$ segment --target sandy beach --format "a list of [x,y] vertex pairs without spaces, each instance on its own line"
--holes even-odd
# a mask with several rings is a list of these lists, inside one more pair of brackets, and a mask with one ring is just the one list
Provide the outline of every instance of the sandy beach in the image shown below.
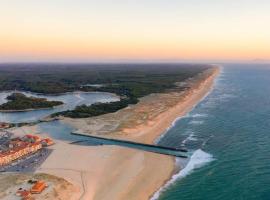
[[[105,145],[103,146],[82,146],[69,144],[63,141],[56,141],[55,145],[51,147],[54,151],[40,167],[37,173],[44,173],[54,175],[65,179],[80,189],[69,199],[102,200],[118,200],[135,199],[145,200],[150,198],[175,172],[175,162],[174,157],[121,147]],[[213,68],[186,82],[187,88],[185,91],[175,89],[161,94],[154,94],[141,98],[139,103],[117,112],[87,119],[69,119],[65,118],[63,121],[70,124],[83,133],[96,135],[104,137],[110,137],[135,141],[146,143],[152,143],[167,130],[176,119],[186,114],[209,92],[213,85],[215,78],[219,72],[219,68]],[[32,131],[38,131],[33,125]],[[18,135],[20,131],[15,130]]]

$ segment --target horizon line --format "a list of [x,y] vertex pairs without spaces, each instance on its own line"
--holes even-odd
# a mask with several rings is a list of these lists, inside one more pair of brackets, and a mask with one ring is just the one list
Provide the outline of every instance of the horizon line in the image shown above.
[[156,64],[161,63],[174,64],[181,63],[185,64],[192,63],[201,63],[205,64],[206,63],[210,64],[217,63],[251,63],[266,64],[270,63],[270,60],[266,59],[241,60],[227,59],[204,59],[200,60],[180,59],[128,59],[105,59],[103,60],[51,60],[43,60],[37,61],[39,60],[19,61],[0,61],[0,65],[7,64]]

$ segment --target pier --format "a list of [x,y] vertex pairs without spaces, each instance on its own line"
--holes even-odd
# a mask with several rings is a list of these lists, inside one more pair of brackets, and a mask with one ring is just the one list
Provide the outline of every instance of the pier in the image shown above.
[[152,152],[160,154],[168,155],[176,157],[187,158],[188,158],[188,152],[186,149],[169,147],[162,146],[149,144],[135,142],[126,140],[122,140],[118,139],[110,138],[96,136],[84,134],[77,131],[73,131],[72,134],[81,136],[89,138],[91,140],[82,140],[74,142],[72,143],[84,143],[88,141],[93,141],[100,144],[109,145],[116,145],[146,151]]

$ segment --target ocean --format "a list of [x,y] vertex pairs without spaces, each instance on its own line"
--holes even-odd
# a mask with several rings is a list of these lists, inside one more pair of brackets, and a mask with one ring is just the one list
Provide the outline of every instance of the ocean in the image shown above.
[[[222,68],[221,73],[216,80],[214,87],[210,94],[201,101],[190,113],[176,121],[164,136],[160,140],[158,144],[173,147],[180,147],[184,146],[192,152],[192,156],[184,168],[177,174],[159,191],[151,199],[168,200],[270,200],[270,90],[270,64],[225,64]],[[182,164],[180,159],[176,163]]]

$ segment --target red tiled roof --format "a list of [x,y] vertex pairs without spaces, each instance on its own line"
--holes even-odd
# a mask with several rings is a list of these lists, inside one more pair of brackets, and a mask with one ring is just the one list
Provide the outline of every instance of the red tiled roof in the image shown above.
[[20,191],[17,191],[17,193],[19,196],[24,198],[27,197],[31,196],[31,195],[30,191],[24,190]]
[[36,183],[35,184],[31,189],[31,193],[41,193],[46,187],[46,186],[45,182],[41,181],[39,181]]

